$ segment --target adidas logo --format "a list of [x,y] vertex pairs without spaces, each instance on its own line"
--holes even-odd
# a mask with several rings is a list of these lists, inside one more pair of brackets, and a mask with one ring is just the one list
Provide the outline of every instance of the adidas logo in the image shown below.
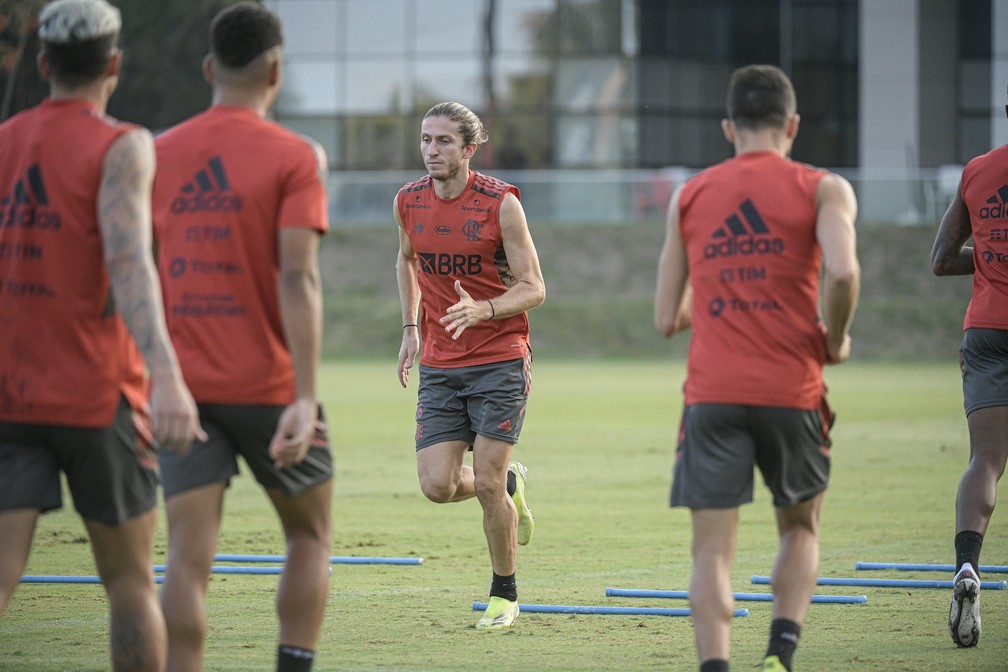
[[779,237],[771,237],[769,229],[757,210],[751,200],[747,199],[738,206],[742,217],[737,213],[726,218],[723,226],[718,228],[710,237],[714,240],[705,246],[703,252],[705,258],[710,259],[740,255],[765,254],[781,254],[784,250],[784,241]]
[[17,227],[56,230],[62,228],[59,214],[48,209],[49,203],[39,164],[33,164],[28,169],[25,176],[15,182],[11,194],[0,198],[0,206],[3,210],[0,214],[0,228]]
[[240,212],[242,208],[241,197],[231,191],[231,186],[225,172],[220,156],[214,156],[208,161],[206,166],[195,174],[194,179],[180,189],[181,195],[171,201],[171,211],[175,214],[206,212]]
[[986,201],[987,205],[980,209],[979,213],[980,219],[998,219],[1008,217],[1008,183],[999,188],[994,195],[990,196]]

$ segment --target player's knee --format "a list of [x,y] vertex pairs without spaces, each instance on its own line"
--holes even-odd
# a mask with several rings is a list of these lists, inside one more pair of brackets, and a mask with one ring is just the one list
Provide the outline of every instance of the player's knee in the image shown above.
[[502,497],[506,492],[506,480],[501,478],[496,474],[489,474],[477,472],[474,478],[474,485],[477,497],[482,501],[486,499],[490,499]]
[[426,498],[435,503],[447,503],[451,501],[455,494],[457,488],[457,484],[447,480],[431,478],[422,478],[420,482],[420,486],[423,493]]
[[180,611],[172,611],[166,610],[164,614],[169,646],[174,649],[201,649],[205,639],[208,627],[205,616],[201,613],[184,613]]

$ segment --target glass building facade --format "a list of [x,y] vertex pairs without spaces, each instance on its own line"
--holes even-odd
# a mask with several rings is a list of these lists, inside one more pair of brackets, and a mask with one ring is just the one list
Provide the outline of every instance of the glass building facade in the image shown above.
[[[283,19],[287,35],[285,85],[275,113],[282,122],[319,140],[326,148],[333,171],[420,170],[418,126],[424,112],[437,101],[458,100],[481,115],[493,139],[478,155],[481,169],[653,169],[676,165],[695,170],[727,157],[732,152],[720,133],[726,83],[733,68],[749,63],[775,63],[792,76],[803,122],[793,153],[796,159],[834,168],[856,168],[864,159],[864,129],[859,127],[866,69],[863,59],[864,0],[344,0],[265,0]],[[959,162],[989,148],[991,132],[991,0],[884,0],[881,4],[914,6],[922,26],[930,14],[953,62],[938,92],[955,91],[944,114],[930,124],[952,134],[946,145],[921,154],[922,166]],[[926,86],[921,85],[921,128],[927,130]],[[936,45],[922,34],[917,48],[924,52]]]

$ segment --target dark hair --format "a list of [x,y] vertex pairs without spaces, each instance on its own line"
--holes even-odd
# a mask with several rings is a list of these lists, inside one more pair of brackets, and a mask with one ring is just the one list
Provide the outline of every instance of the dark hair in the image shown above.
[[424,115],[424,119],[431,117],[445,117],[457,123],[464,145],[472,143],[481,144],[489,140],[488,135],[479,117],[467,107],[457,102],[443,102],[434,106]]
[[234,69],[242,68],[271,48],[283,45],[282,25],[278,17],[259,3],[243,0],[223,9],[213,20],[210,27],[210,52],[218,62],[226,67]]
[[118,43],[118,35],[111,35],[89,40],[72,43],[57,43],[43,42],[42,44],[53,80],[71,88],[87,84],[101,77],[107,69],[109,61]]
[[754,130],[770,127],[784,127],[788,118],[796,112],[796,99],[793,87],[787,75],[775,65],[750,65],[738,69],[731,75],[727,100],[727,116],[739,128]]

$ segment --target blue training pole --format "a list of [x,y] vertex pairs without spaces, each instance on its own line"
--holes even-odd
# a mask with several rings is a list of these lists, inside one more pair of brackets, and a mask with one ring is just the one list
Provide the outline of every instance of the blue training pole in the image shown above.
[[[633,607],[617,607],[570,605],[553,605],[519,604],[520,611],[530,613],[562,613],[608,615],[649,615],[672,616],[690,616],[691,610],[687,608],[655,608]],[[482,602],[474,602],[472,606],[474,611],[484,611],[489,603]],[[745,609],[734,610],[734,617],[744,617],[749,615],[749,611]]]
[[[211,574],[244,574],[267,575],[280,575],[283,571],[283,567],[262,567],[230,566],[214,565],[211,569]],[[153,565],[154,572],[163,572],[167,570],[167,565]]]
[[[227,566],[225,565],[214,565],[211,569],[211,574],[234,574],[257,575],[278,575],[283,573],[284,567]],[[165,572],[167,569],[167,565],[153,565],[154,572]],[[329,567],[329,574],[332,575],[332,569]]]
[[[950,589],[954,586],[952,581],[885,579],[833,578],[819,578],[816,585],[883,587],[914,588],[945,588]],[[1008,585],[1005,581],[981,581],[980,589],[1004,590]],[[770,577],[764,576],[753,576],[751,580],[753,584],[770,584]]]
[[[346,556],[333,556],[328,559],[331,564],[380,564],[403,565],[419,565],[423,563],[423,558],[415,557],[368,557]],[[247,562],[282,563],[286,561],[286,555],[256,555],[234,554],[219,554],[214,557],[215,561],[228,562]]]
[[[955,565],[951,564],[907,563],[892,563],[866,562],[858,561],[856,564],[856,570],[889,570],[912,571],[929,571],[946,572],[950,573],[955,572]],[[978,571],[985,573],[1008,573],[1008,566],[998,565],[980,565]]]
[[[25,575],[20,578],[20,583],[49,583],[72,584],[102,584],[100,577],[84,575],[78,576],[50,575]],[[154,577],[155,583],[162,583],[165,578],[161,576]]]
[[[606,596],[614,596],[648,598],[689,599],[688,591],[666,590],[651,590],[606,588]],[[811,603],[858,604],[863,604],[867,602],[867,597],[863,595],[855,596],[825,595],[812,595]],[[733,599],[740,601],[750,601],[773,602],[773,595],[769,593],[733,593]]]

